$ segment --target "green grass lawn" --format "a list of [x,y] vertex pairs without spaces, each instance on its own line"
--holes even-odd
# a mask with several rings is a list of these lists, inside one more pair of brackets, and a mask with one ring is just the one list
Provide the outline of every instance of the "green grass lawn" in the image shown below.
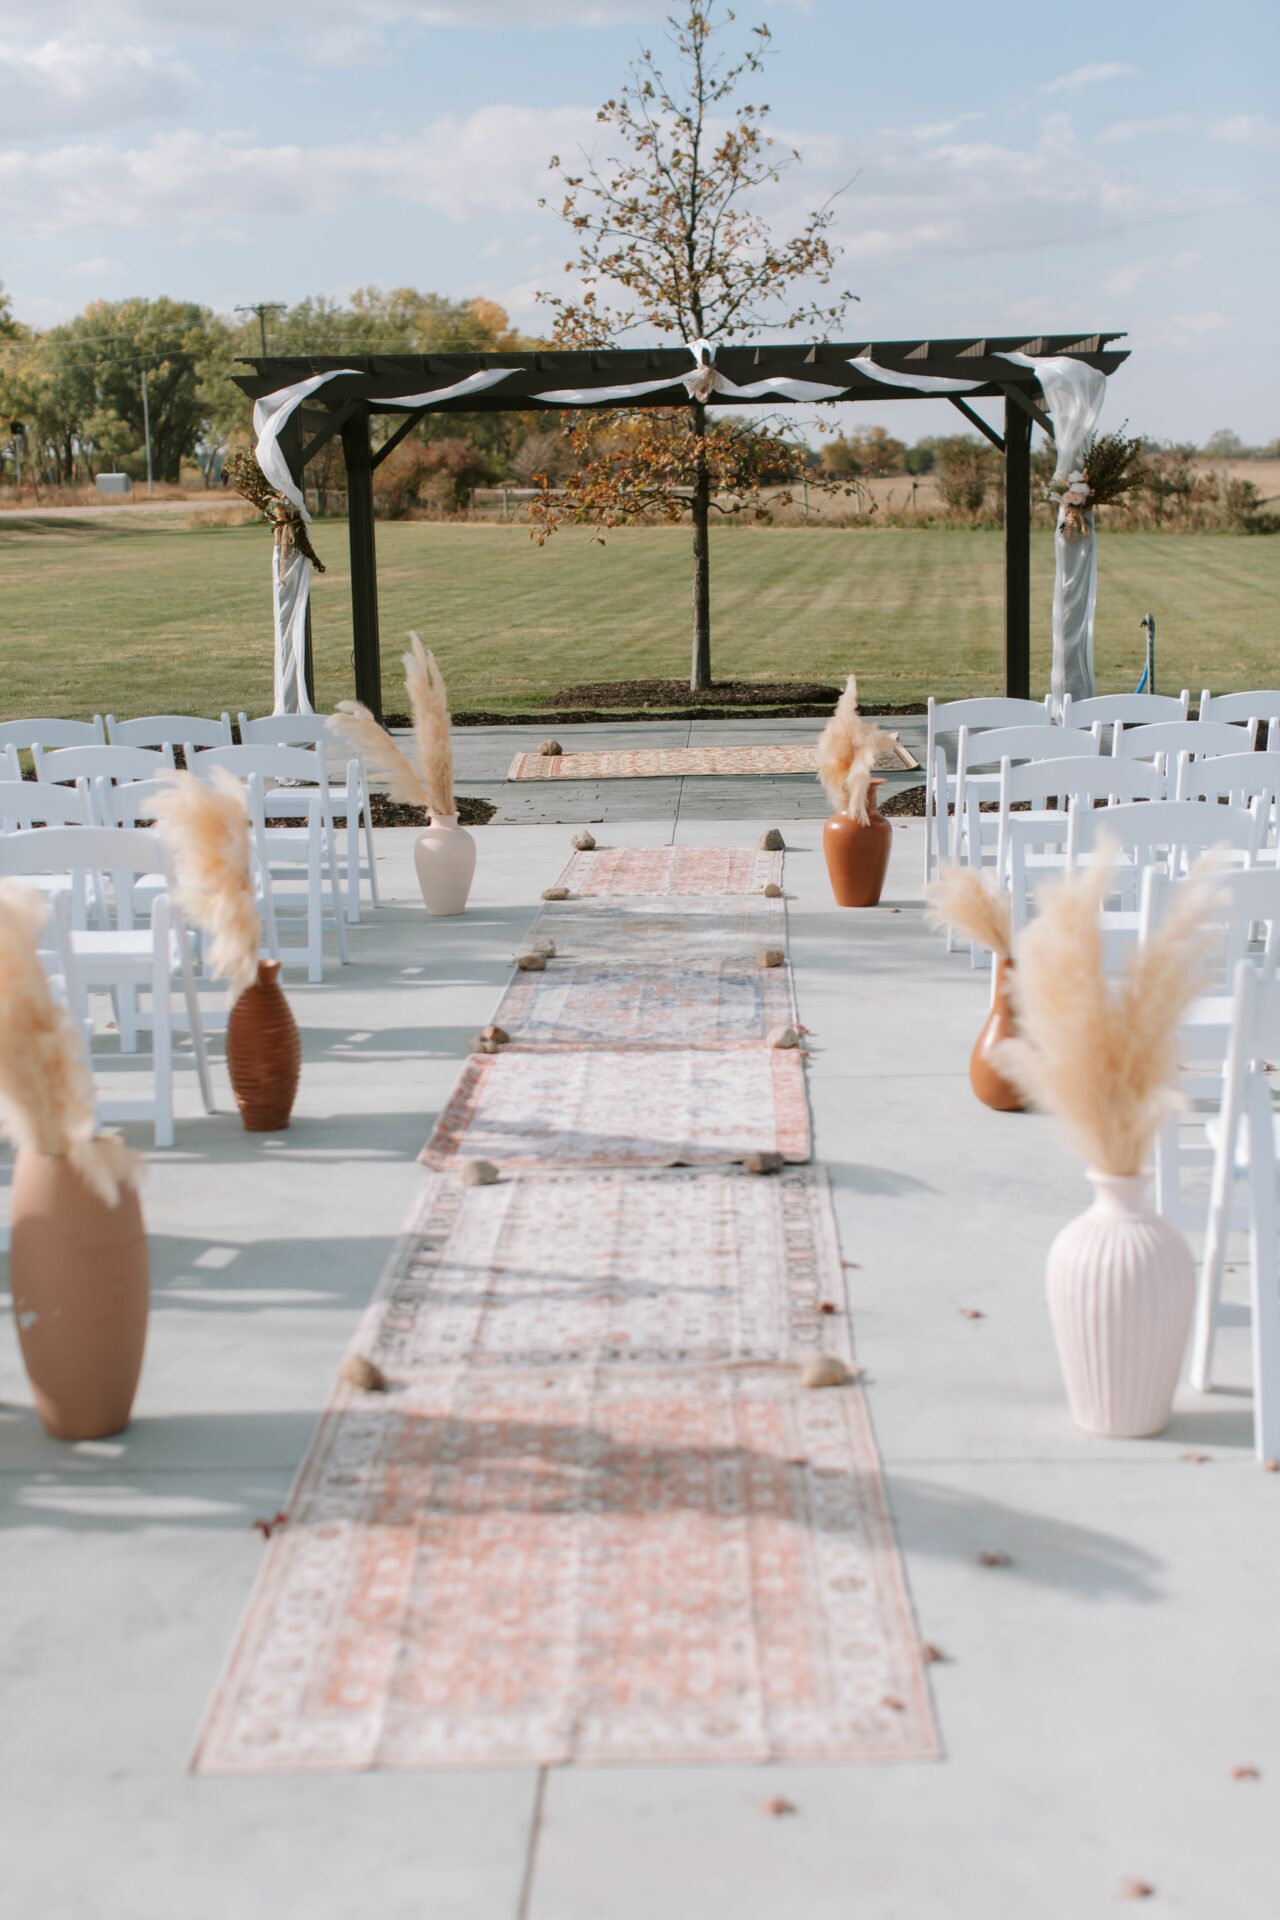
[[[0,523],[0,715],[266,710],[271,700],[270,546],[264,529],[119,519]],[[389,707],[400,705],[398,657],[406,630],[416,627],[441,660],[456,710],[530,708],[575,681],[683,675],[688,668],[689,537],[679,528],[616,532],[602,549],[581,529],[567,530],[538,550],[522,528],[386,522],[378,527],[384,679]],[[839,678],[856,669],[867,705],[1000,690],[1002,679],[1002,536],[994,531],[729,529],[713,541],[713,664],[720,677]],[[1132,688],[1141,669],[1143,612],[1157,615],[1161,689],[1273,685],[1276,679],[1276,610],[1280,595],[1280,538],[1102,534],[1097,665],[1102,690]],[[317,699],[324,708],[353,691],[345,523],[319,524],[315,541],[330,570],[314,582]],[[1051,536],[1035,536],[1033,688],[1048,684]]]

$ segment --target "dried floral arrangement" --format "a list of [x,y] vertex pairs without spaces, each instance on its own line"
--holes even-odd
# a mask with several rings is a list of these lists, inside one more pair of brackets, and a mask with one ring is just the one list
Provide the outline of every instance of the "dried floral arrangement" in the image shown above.
[[168,789],[155,802],[156,821],[172,860],[176,901],[187,919],[210,938],[209,962],[216,976],[229,982],[233,999],[256,979],[262,929],[251,872],[249,823],[244,788],[228,768],[218,767],[207,782],[185,771],[164,775]]
[[1140,1175],[1162,1123],[1178,1106],[1176,1032],[1186,1010],[1199,991],[1212,936],[1207,925],[1217,899],[1216,862],[1207,855],[1175,891],[1168,912],[1149,940],[1130,954],[1121,977],[1113,986],[1105,974],[1100,911],[1112,885],[1115,848],[1101,843],[1093,863],[1044,892],[1040,911],[1022,934],[1010,988],[1019,1036],[996,1049],[995,1065],[1035,1105],[1056,1114],[1092,1169],[1114,1176]]
[[926,924],[937,930],[950,930],[992,952],[998,959],[1006,961],[1012,959],[1012,908],[1009,893],[998,885],[990,871],[953,865],[944,868],[926,895]]
[[1063,509],[1063,532],[1068,539],[1079,539],[1089,530],[1085,515],[1097,507],[1114,504],[1147,482],[1148,474],[1142,459],[1142,445],[1139,439],[1127,436],[1124,429],[1126,422],[1116,433],[1094,437],[1088,444],[1081,469],[1070,472],[1064,485],[1050,486],[1045,495]]
[[832,716],[820,738],[817,751],[818,778],[832,806],[865,826],[869,817],[869,799],[872,771],[881,756],[894,750],[893,736],[860,714],[856,678],[851,673]]
[[251,448],[234,450],[227,458],[224,469],[229,483],[241,496],[258,510],[273,528],[277,545],[283,552],[295,546],[319,573],[326,571],[311,543],[306,519],[299,508],[271,484]]
[[39,937],[50,910],[40,894],[11,882],[0,882],[0,1126],[15,1146],[44,1155],[65,1157],[90,1191],[111,1208],[118,1204],[122,1189],[138,1185],[143,1163],[114,1130],[95,1131],[94,1095],[90,1071],[68,1009],[55,999],[39,951]]
[[406,756],[363,703],[342,701],[328,722],[329,729],[364,756],[368,763],[388,779],[391,800],[428,809],[433,818],[450,817],[458,811],[453,789],[453,763],[450,715],[445,685],[432,653],[424,647],[417,632],[409,633],[410,649],[403,657],[406,692],[412,717],[417,766]]

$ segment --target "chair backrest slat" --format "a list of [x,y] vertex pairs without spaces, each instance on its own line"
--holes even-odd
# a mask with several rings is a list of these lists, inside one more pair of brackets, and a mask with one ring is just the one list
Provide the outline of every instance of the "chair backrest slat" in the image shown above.
[[210,748],[233,743],[230,714],[224,711],[218,720],[205,717],[170,714],[143,716],[121,721],[109,714],[106,718],[107,735],[110,744],[133,747]]
[[1062,723],[1064,728],[1078,727],[1089,728],[1096,724],[1148,724],[1166,720],[1186,720],[1189,709],[1189,690],[1184,689],[1178,696],[1137,693],[1099,695],[1076,701],[1069,693],[1065,696]]
[[104,778],[111,781],[154,778],[164,769],[175,766],[172,748],[153,749],[102,744],[64,748],[47,751],[38,746],[34,750],[35,768],[38,779],[48,782]]
[[1249,721],[1268,722],[1280,715],[1280,689],[1241,691],[1215,695],[1207,689],[1202,692],[1200,704],[1200,720],[1220,722]]
[[95,716],[91,722],[75,721],[46,717],[16,720],[0,723],[0,747],[11,745],[20,750],[31,750],[38,746],[52,748],[105,743],[106,738],[102,716]]
[[82,780],[71,786],[19,780],[0,780],[0,830],[6,831],[27,829],[48,825],[88,825],[92,823],[91,798],[87,782]]

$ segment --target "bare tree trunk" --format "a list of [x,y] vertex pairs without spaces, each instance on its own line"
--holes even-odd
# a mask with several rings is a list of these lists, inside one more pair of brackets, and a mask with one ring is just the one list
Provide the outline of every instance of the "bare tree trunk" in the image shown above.
[[692,429],[697,445],[697,454],[691,510],[693,529],[692,657],[690,685],[692,691],[710,689],[711,683],[710,586],[709,548],[710,480],[701,443],[705,432],[705,408],[696,403],[690,408]]

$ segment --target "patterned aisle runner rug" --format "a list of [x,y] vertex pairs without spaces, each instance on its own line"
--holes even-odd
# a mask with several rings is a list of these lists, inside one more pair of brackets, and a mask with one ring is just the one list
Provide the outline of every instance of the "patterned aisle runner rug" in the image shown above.
[[803,1059],[799,1050],[741,1047],[729,1049],[537,1051],[510,1047],[496,1054],[469,1059],[421,1157],[430,1166],[447,1169],[466,1159],[486,1159],[504,1168],[718,1166],[744,1161],[754,1151],[777,1152],[793,1163],[809,1159],[810,1131]]
[[939,1747],[915,1628],[861,1389],[804,1390],[795,1364],[820,1346],[851,1359],[844,1314],[823,1315],[822,1304],[844,1301],[834,1219],[824,1177],[806,1169],[763,1182],[736,1174],[577,1175],[477,1189],[431,1180],[356,1342],[389,1376],[386,1394],[337,1386],[276,1534],[202,1735],[195,1766],[210,1774],[617,1762],[878,1761],[935,1757]]
[[[708,776],[817,775],[817,744],[594,751],[553,755],[524,752],[513,757],[507,781],[674,778]],[[875,765],[881,770],[915,770],[920,763],[893,735],[893,746],[879,757]]]
[[782,884],[783,853],[744,848],[667,846],[643,848],[612,847],[574,853],[556,884],[567,888],[573,896],[618,895],[694,896],[759,893],[766,883]]
[[787,936],[785,901],[756,894],[657,896],[589,895],[543,905],[528,937],[549,936],[554,940],[559,958],[583,962],[627,962],[674,971],[692,960],[713,962],[754,960],[763,947],[785,948]]
[[597,1048],[623,1047],[718,1048],[763,1044],[772,1029],[796,1023],[792,978],[789,968],[763,969],[753,962],[697,959],[673,966],[639,966],[632,962],[557,962],[545,973],[516,973],[493,1018],[520,1047]]

